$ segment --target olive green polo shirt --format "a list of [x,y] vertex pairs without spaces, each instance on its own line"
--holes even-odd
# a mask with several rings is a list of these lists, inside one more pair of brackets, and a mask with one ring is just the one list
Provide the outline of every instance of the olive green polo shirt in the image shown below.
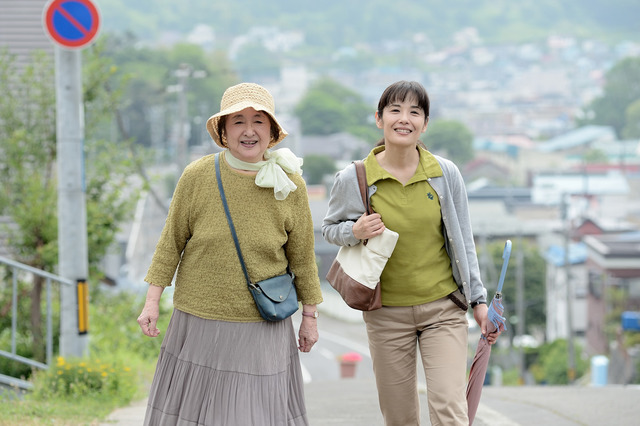
[[381,292],[383,305],[394,306],[412,306],[427,303],[444,297],[457,289],[452,275],[451,262],[445,247],[442,218],[438,196],[428,182],[429,178],[442,176],[443,172],[435,157],[425,149],[419,148],[420,160],[414,176],[404,185],[379,165],[374,155],[384,150],[384,145],[373,149],[364,161],[366,169],[368,186],[376,185],[377,189],[371,197],[371,205],[373,210],[380,214],[386,227],[399,233],[399,239],[392,255],[385,267],[381,276]]

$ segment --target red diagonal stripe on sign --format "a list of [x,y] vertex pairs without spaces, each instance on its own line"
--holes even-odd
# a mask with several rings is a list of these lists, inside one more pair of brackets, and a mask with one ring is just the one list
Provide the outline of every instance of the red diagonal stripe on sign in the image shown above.
[[84,36],[88,36],[89,32],[86,28],[70,14],[63,8],[59,5],[55,8],[55,11],[61,14],[77,29],[82,32]]

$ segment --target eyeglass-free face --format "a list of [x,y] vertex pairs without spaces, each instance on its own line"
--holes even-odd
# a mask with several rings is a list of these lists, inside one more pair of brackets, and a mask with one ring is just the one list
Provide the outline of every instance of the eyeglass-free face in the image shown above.
[[265,112],[255,110],[254,108],[249,107],[226,117],[225,124],[225,133],[227,141],[227,146],[232,155],[238,159],[247,162],[255,163],[263,160],[264,154],[268,147],[271,140],[271,122],[268,116]]

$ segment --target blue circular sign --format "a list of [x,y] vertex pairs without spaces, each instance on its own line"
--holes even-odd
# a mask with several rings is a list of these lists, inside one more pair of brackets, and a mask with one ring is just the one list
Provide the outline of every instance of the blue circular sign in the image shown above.
[[44,15],[44,22],[45,30],[52,40],[61,46],[67,48],[81,48],[86,46],[93,42],[98,32],[100,24],[100,17],[97,9],[91,0],[52,0],[45,6]]

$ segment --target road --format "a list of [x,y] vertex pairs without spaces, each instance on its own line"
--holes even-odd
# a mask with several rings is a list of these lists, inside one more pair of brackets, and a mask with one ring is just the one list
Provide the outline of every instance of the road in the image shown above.
[[[366,339],[366,331],[359,312],[351,311],[329,291],[325,291],[325,302],[318,307],[327,314],[321,316],[319,323],[320,340],[308,358],[302,354],[301,358],[304,368],[310,371],[311,378],[305,389],[311,425],[340,425],[359,426],[383,424],[377,403],[377,397]],[[640,386],[622,386],[613,385],[604,387],[582,386],[521,386],[517,387],[485,386],[474,425],[479,426],[596,426],[625,426],[640,425]],[[363,362],[358,367],[356,379],[339,379],[337,362],[334,357],[343,350],[359,351],[363,356]],[[422,425],[431,425],[427,413],[426,391],[422,369],[418,367]],[[331,373],[331,362],[337,365]]]
[[[377,402],[377,394],[367,342],[365,327],[360,312],[349,309],[331,288],[324,288],[325,302],[319,305],[320,316],[319,323],[320,340],[310,353],[300,355],[305,381],[305,397],[311,425],[326,426],[334,425],[353,426],[383,425]],[[485,386],[474,425],[485,426],[532,426],[607,425],[623,426],[640,424],[640,386],[570,387],[527,386],[515,387]],[[133,225],[138,228],[135,239],[130,242],[131,250],[127,252],[130,267],[126,271],[134,290],[141,287],[135,283],[143,277],[165,218],[166,214],[148,199],[139,205],[138,221]],[[140,425],[144,416],[145,402],[140,400],[131,406],[115,411],[105,424],[126,426]],[[358,352],[363,358],[358,364],[354,378],[341,378],[339,356],[348,352]],[[418,368],[422,426],[430,425],[427,412],[426,391],[422,369]],[[477,330],[470,329],[470,341],[477,341]],[[293,318],[297,329],[301,318],[297,313]]]
[[[353,311],[343,311],[341,319],[335,310],[342,306],[330,297],[321,305],[319,323],[320,340],[310,353],[300,355],[305,377],[305,398],[311,426],[361,426],[384,425],[378,406],[376,389],[366,339],[365,326],[361,319],[361,314]],[[474,426],[634,426],[640,424],[640,386],[608,386],[600,387],[578,386],[523,386],[517,387],[485,386]],[[102,425],[136,426],[142,424],[145,411],[145,401],[138,401],[130,406],[115,411]],[[361,354],[363,359],[357,366],[355,378],[341,378],[338,356],[344,353],[353,351]],[[421,409],[421,426],[430,426],[425,390],[422,384],[419,390]],[[296,331],[301,318],[298,313],[294,317]],[[421,375],[419,381],[424,383]]]

